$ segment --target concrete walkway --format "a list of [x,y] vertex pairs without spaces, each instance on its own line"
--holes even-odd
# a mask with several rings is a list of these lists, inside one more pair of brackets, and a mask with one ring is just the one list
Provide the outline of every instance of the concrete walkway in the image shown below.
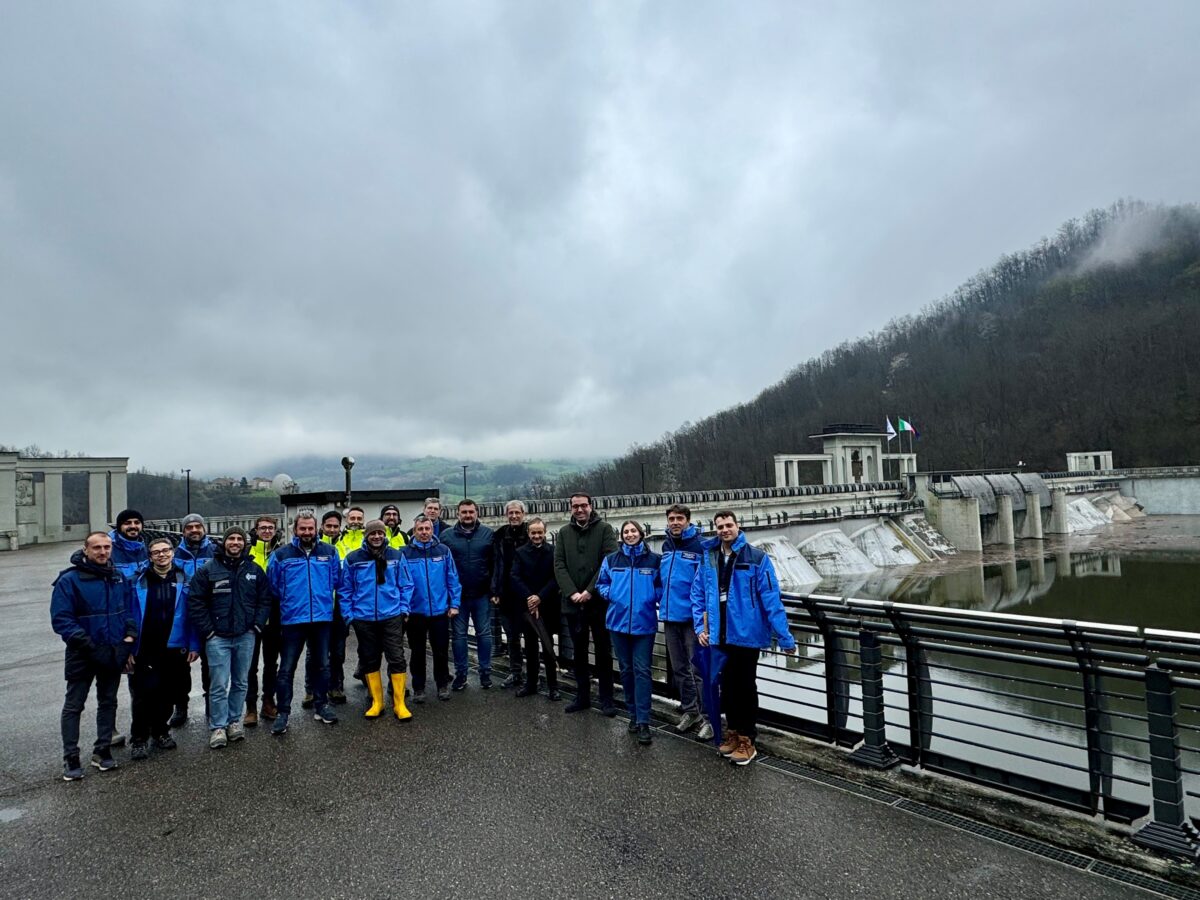
[[[118,750],[119,771],[71,784],[61,782],[58,725],[62,686],[62,644],[48,626],[49,581],[67,553],[60,546],[0,555],[0,894],[14,897],[165,895],[284,897],[476,896],[833,898],[876,897],[933,898],[1144,897],[1150,894],[763,766],[734,769],[706,746],[658,733],[652,747],[640,748],[626,732],[625,722],[588,714],[568,716],[543,696],[517,700],[510,692],[477,688],[416,708],[413,722],[364,721],[355,687],[341,724],[330,728],[296,714],[289,735],[275,739],[260,727],[242,744],[209,752],[198,716],[176,734],[181,747],[136,764]],[[94,704],[84,713],[84,744],[94,737]],[[127,704],[118,721],[127,728]]]

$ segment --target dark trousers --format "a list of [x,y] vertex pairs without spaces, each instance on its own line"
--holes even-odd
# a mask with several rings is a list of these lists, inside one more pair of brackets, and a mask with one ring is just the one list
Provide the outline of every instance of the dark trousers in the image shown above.
[[179,686],[188,676],[189,666],[184,652],[177,649],[164,648],[159,655],[151,656],[144,652],[138,656],[135,668],[129,679],[132,702],[131,740],[135,743],[145,743],[149,738],[166,736],[169,731],[168,723],[179,692]]
[[276,690],[281,642],[281,634],[277,604],[272,611],[271,617],[261,634],[256,634],[250,668],[248,673],[246,707],[249,712],[255,710],[259,696],[259,684],[258,669],[261,654],[263,672],[262,675],[261,694],[264,700],[273,700]]
[[[558,628],[557,617],[552,617],[540,610],[537,619],[526,609],[521,616],[523,637],[525,642],[525,669],[527,686],[533,687],[537,686],[540,647],[542,661],[545,667],[547,688],[554,691],[557,687],[557,668],[555,650],[552,635]],[[514,673],[519,670],[513,669]]]
[[279,672],[276,685],[277,707],[279,713],[290,714],[293,691],[293,682],[301,650],[306,647],[309,662],[314,668],[312,688],[318,706],[323,706],[327,699],[329,677],[328,658],[330,622],[317,622],[281,626],[281,646]]
[[346,653],[346,644],[349,631],[349,626],[343,618],[340,608],[340,602],[335,602],[329,645],[329,685],[331,690],[343,691],[344,687],[344,668]]
[[580,697],[589,698],[591,669],[588,658],[588,648],[589,634],[594,644],[596,672],[600,703],[612,703],[614,679],[612,650],[610,636],[605,624],[606,603],[596,598],[587,601],[582,610],[567,616],[573,645],[574,672]]
[[526,604],[524,599],[506,597],[496,609],[497,620],[496,639],[498,643],[501,627],[507,638],[507,650],[510,672],[515,675],[520,673],[523,659],[527,659],[532,653],[535,672],[537,667],[538,644],[526,639],[524,653],[521,644],[522,639],[526,634],[524,611]]
[[404,620],[402,615],[379,621],[369,621],[355,620],[353,626],[358,642],[358,665],[364,675],[380,671],[383,657],[387,657],[389,677],[405,673],[407,664],[404,648]]
[[754,740],[757,736],[758,695],[756,682],[757,668],[760,653],[759,649],[720,644],[720,649],[727,657],[720,676],[721,706],[725,714],[729,728]]
[[434,680],[439,689],[449,684],[449,642],[450,634],[449,619],[446,614],[436,616],[410,615],[407,625],[411,654],[411,665],[412,685],[414,691],[423,690],[426,682],[426,648],[427,640],[433,655]]
[[108,753],[115,727],[118,690],[121,678],[121,672],[103,671],[93,671],[67,682],[65,698],[61,716],[61,727],[64,758],[79,756],[80,719],[94,679],[97,686],[96,738],[93,751],[101,754]]

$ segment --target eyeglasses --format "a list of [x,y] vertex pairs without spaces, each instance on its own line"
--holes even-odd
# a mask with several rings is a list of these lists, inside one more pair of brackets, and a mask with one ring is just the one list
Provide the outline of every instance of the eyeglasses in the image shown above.
[[173,554],[173,549],[168,548],[166,549],[161,549],[153,550],[149,551],[149,555],[154,556],[165,556]]
[[588,503],[572,503],[571,506],[572,509],[585,509],[591,505]]

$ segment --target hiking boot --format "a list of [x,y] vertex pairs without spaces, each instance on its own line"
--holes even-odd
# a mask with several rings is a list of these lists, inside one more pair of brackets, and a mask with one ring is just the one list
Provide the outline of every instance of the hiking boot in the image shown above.
[[590,698],[580,695],[564,708],[564,713],[574,713],[586,710],[591,707]]
[[446,686],[442,686],[437,689],[437,696],[440,701],[448,701],[450,698],[450,689]]
[[254,708],[248,709],[243,718],[242,723],[246,728],[253,728],[257,726],[258,722],[258,715]]
[[314,695],[310,693],[306,693],[301,703],[302,709],[306,710],[313,709],[315,701]]
[[326,703],[318,707],[314,713],[313,720],[329,725],[338,723],[338,718],[330,705]]
[[105,751],[102,753],[94,753],[91,758],[91,766],[103,773],[112,771],[118,768],[118,765],[111,755],[110,751]]
[[493,684],[490,674],[480,674],[480,687],[484,690],[488,690],[492,688]]
[[172,750],[177,748],[177,742],[169,734],[153,737],[153,745],[156,749],[165,750]]
[[725,757],[729,757],[738,748],[740,737],[735,730],[728,728],[723,732],[722,741],[718,748],[719,753]]
[[638,725],[635,719],[630,719],[628,723],[627,728],[628,733],[632,734],[636,734],[638,730]]
[[747,765],[755,759],[757,755],[757,751],[753,743],[749,737],[739,734],[738,745],[729,758],[733,764],[741,766]]
[[174,712],[167,723],[170,728],[176,728],[181,727],[187,723],[188,719],[187,705],[182,706],[176,706]]
[[269,700],[264,700],[262,704],[260,714],[261,718],[269,720],[274,720],[278,714],[275,704]]
[[277,713],[271,729],[271,734],[277,736],[281,736],[287,732],[288,728],[288,713]]
[[688,732],[699,723],[703,720],[697,713],[691,712],[684,712],[681,716],[676,725],[677,733],[684,734]]
[[637,742],[641,745],[645,746],[651,744],[653,740],[649,725],[647,724],[643,724],[638,726],[637,727]]
[[229,723],[227,730],[227,737],[229,742],[241,741],[245,739],[244,722],[236,721]]
[[460,673],[455,675],[451,684],[451,690],[456,691],[456,692],[465,690],[467,683],[467,678],[466,674]]
[[137,761],[149,759],[149,748],[147,742],[143,741],[135,741],[131,743],[130,752],[130,759]]
[[210,749],[218,749],[226,747],[228,742],[227,733],[225,728],[214,728],[210,734],[209,745]]
[[347,703],[347,697],[343,689],[339,688],[337,689],[331,689],[329,692],[329,701],[334,704],[341,705]]
[[65,781],[75,781],[82,780],[84,775],[79,756],[74,755],[64,758],[62,779]]
[[696,736],[702,741],[711,741],[714,736],[714,731],[712,725],[707,721],[705,721],[698,731]]

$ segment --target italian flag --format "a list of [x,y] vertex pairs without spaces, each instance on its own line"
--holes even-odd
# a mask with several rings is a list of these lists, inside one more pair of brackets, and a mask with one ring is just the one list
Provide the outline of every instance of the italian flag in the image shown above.
[[909,422],[902,418],[898,418],[899,431],[903,432],[907,431],[913,434],[914,438],[919,439],[920,435],[919,431]]

